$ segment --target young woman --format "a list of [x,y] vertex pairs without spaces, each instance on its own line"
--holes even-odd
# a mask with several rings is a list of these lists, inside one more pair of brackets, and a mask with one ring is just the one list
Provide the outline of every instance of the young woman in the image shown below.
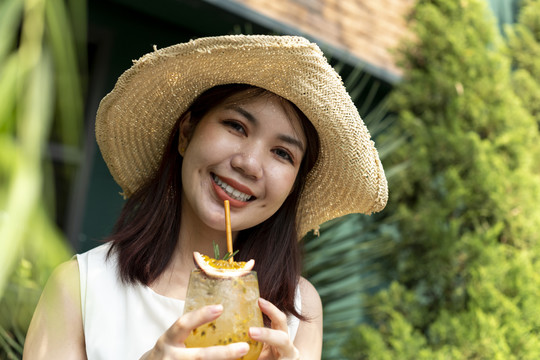
[[367,213],[382,210],[387,200],[386,179],[370,136],[341,82],[316,45],[300,37],[275,36],[226,36],[200,39],[147,54],[122,75],[114,89],[100,104],[96,121],[96,135],[103,156],[112,174],[128,199],[114,230],[106,243],[60,266],[47,284],[29,329],[23,357],[31,359],[238,359],[248,352],[248,344],[241,343],[205,348],[185,348],[183,342],[192,330],[219,317],[223,309],[218,303],[183,315],[183,307],[194,251],[212,255],[214,242],[225,248],[223,200],[230,200],[234,243],[238,260],[255,259],[261,294],[259,305],[267,320],[267,327],[250,329],[250,337],[265,344],[260,359],[320,359],[322,343],[322,306],[317,292],[311,284],[300,276],[301,264],[298,240],[324,221],[353,212]]

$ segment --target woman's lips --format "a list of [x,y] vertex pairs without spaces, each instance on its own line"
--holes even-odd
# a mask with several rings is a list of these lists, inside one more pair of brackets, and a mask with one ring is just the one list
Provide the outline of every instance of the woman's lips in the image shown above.
[[220,177],[213,173],[211,174],[212,180],[212,184],[216,193],[221,200],[229,200],[231,206],[236,207],[243,207],[248,205],[249,201],[255,198],[251,190],[247,187],[239,183],[232,179]]

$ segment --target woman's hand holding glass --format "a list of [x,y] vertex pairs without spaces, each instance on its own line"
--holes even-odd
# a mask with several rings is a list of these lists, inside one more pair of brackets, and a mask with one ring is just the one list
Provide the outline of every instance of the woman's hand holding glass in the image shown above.
[[210,305],[185,314],[178,319],[158,340],[153,349],[146,353],[140,360],[185,359],[197,359],[220,360],[238,359],[247,354],[249,350],[249,345],[243,342],[239,343],[234,343],[222,346],[215,346],[203,348],[186,348],[184,342],[191,332],[198,327],[215,320],[223,313],[223,306],[219,305]]
[[[237,359],[247,354],[250,346],[244,342],[201,348],[186,348],[184,342],[194,329],[217,319],[223,313],[223,307],[219,305],[210,305],[185,314],[176,321],[158,340],[154,348],[144,355],[140,360],[185,359],[211,359],[220,360]],[[296,360],[300,359],[300,355],[289,336],[286,315],[271,303],[261,298],[258,303],[263,313],[271,319],[271,328],[257,327],[252,327],[249,333],[253,340],[263,342],[264,346],[259,358],[261,360]]]

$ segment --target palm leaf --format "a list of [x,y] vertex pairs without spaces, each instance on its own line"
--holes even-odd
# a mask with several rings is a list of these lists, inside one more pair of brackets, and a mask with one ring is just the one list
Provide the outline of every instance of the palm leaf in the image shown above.
[[81,86],[70,24],[64,2],[60,0],[43,1],[5,0],[0,5],[0,95],[0,182],[0,239],[9,239],[0,243],[0,354],[0,358],[17,359],[22,357],[22,346],[28,325],[42,288],[52,269],[61,261],[68,259],[70,254],[62,235],[55,225],[44,201],[48,184],[52,183],[51,174],[45,170],[50,167],[45,151],[50,138],[53,124],[66,131],[60,131],[59,141],[76,146],[83,118]]
[[[390,251],[397,232],[392,226],[384,224],[384,216],[352,214],[330,222],[321,226],[320,236],[309,236],[305,241],[304,247],[305,255],[304,276],[310,280],[318,290],[323,303],[324,321],[323,359],[337,359],[341,357],[340,348],[352,329],[362,322],[367,311],[365,298],[375,290],[386,284],[380,259]],[[372,135],[378,143],[377,146],[381,160],[389,156],[405,142],[406,138],[385,138],[383,142],[377,140],[392,124],[393,118],[389,113],[386,99],[379,100],[380,92],[380,84],[360,68],[354,68],[343,80],[364,119]],[[385,170],[388,178],[407,167],[405,163]],[[346,66],[341,62],[335,65],[336,71],[345,71]]]

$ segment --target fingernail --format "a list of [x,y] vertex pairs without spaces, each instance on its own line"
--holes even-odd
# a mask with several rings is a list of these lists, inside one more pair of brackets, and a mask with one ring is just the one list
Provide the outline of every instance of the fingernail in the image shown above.
[[253,327],[249,329],[250,336],[254,338],[257,337],[259,337],[261,334],[261,330],[259,328]]
[[239,342],[241,343],[234,343],[230,345],[232,348],[234,352],[238,354],[238,356],[242,356],[248,353],[249,351],[249,346],[248,344],[244,342]]
[[213,305],[209,306],[209,311],[213,314],[217,314],[222,312],[223,311],[223,307],[220,303],[219,305]]
[[265,304],[266,304],[269,302],[263,298],[259,298],[259,302]]

